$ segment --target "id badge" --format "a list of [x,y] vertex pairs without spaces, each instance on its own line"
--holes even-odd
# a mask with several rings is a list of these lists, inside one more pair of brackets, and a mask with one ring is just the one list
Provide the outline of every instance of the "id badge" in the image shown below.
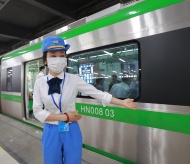
[[59,121],[58,126],[59,133],[60,132],[65,132],[69,131],[69,123],[64,123],[66,122]]

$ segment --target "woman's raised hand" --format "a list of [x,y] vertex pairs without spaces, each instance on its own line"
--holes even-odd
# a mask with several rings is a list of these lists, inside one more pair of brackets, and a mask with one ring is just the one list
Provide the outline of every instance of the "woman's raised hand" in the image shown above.
[[123,101],[123,106],[127,108],[136,109],[137,107],[137,105],[134,101],[134,99],[126,99],[124,100]]

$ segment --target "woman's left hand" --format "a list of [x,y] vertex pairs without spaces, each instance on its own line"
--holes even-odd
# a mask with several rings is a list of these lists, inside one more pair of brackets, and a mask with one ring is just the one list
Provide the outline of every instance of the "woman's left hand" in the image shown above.
[[75,119],[77,121],[79,121],[82,117],[82,115],[81,115],[77,113],[76,112]]
[[137,109],[137,105],[134,101],[134,99],[124,99],[126,100],[121,100],[123,101],[122,104],[124,107],[133,109]]

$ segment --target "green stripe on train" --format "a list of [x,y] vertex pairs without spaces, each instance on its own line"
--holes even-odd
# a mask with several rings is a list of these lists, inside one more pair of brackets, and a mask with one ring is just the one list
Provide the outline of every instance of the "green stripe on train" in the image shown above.
[[188,134],[190,134],[190,115],[177,114],[171,113],[159,112],[143,110],[133,110],[125,108],[112,107],[108,106],[104,107],[99,105],[76,103],[76,108],[78,111],[78,113],[83,115],[100,118],[110,120],[127,123],[154,128],[162,129],[177,132]]
[[[124,108],[112,107],[108,106],[104,107],[100,105],[76,103],[76,108],[80,114],[87,116],[89,116],[99,118],[121,122],[143,126],[154,128],[162,129],[181,133],[190,134],[190,115],[177,114],[171,113],[159,112],[143,110],[133,110]],[[10,95],[6,94],[1,94],[1,98],[5,100],[8,100],[17,102],[21,102],[21,96]]]
[[[68,39],[85,33],[113,24],[141,15],[158,9],[178,3],[183,1],[185,0],[157,0],[159,1],[151,0],[145,0],[145,1],[130,7],[120,10],[115,13],[99,19],[91,22],[79,27],[74,29],[58,35],[59,36],[65,39]],[[34,45],[28,47],[21,50],[16,51],[12,53],[8,54],[2,58],[3,61],[6,60],[19,56],[24,54],[41,48],[41,44],[43,44],[41,42]]]
[[83,148],[87,149],[88,150],[92,151],[99,154],[110,158],[125,164],[136,164],[136,163],[126,159],[110,153],[104,151],[88,145],[84,144],[83,143]]
[[1,99],[12,101],[17,102],[21,102],[21,96],[13,95],[5,94],[1,94]]

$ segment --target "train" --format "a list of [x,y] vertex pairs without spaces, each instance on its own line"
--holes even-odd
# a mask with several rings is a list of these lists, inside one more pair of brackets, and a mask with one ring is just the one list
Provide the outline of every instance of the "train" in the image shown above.
[[[46,36],[55,35],[62,37],[72,47],[67,51],[68,59],[68,63],[66,71],[80,77],[87,82],[95,86],[100,85],[96,88],[107,92],[112,92],[112,87],[123,83],[129,88],[121,87],[119,89],[124,89],[126,96],[118,96],[119,99],[132,98],[138,103],[138,110],[133,110],[110,104],[106,106],[100,102],[82,93],[78,93],[76,101],[76,110],[84,116],[79,122],[83,135],[83,147],[86,149],[121,163],[132,164],[190,164],[190,88],[190,69],[189,65],[190,57],[190,51],[188,48],[190,45],[190,0],[170,0],[166,1],[140,0],[126,4],[118,4],[102,11],[61,28],[41,37],[18,49],[3,55],[0,66],[1,84],[1,93],[0,112],[5,115],[12,117],[27,123],[29,122],[36,126],[43,126],[33,117],[32,110],[32,96],[35,78],[39,71],[39,67],[43,65],[41,47],[41,42]],[[125,83],[125,79],[130,79],[130,84]]]

